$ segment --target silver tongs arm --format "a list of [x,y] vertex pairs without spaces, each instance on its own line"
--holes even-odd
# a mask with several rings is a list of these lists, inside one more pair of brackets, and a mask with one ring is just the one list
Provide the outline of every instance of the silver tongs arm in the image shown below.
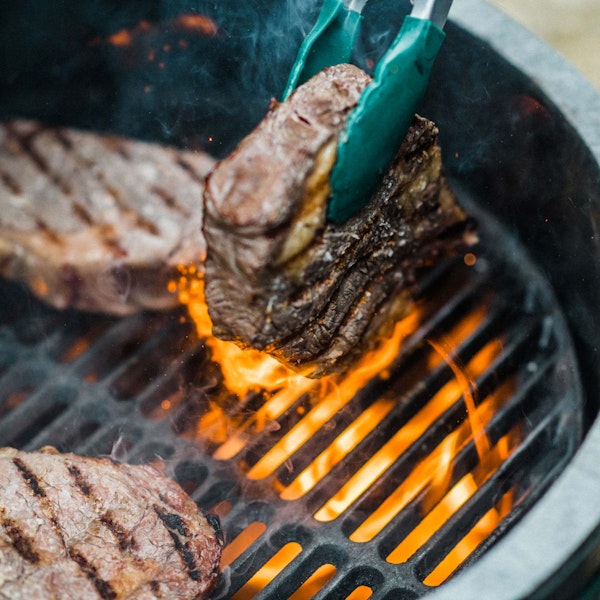
[[432,22],[442,30],[445,26],[452,2],[452,0],[413,0],[413,8],[411,12],[411,16],[424,20],[428,20]]
[[356,12],[360,14],[367,2],[367,0],[344,0],[344,5],[347,10]]

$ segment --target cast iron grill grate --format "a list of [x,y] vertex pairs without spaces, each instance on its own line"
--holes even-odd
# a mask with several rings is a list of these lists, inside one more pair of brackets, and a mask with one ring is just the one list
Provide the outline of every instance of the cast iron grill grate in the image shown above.
[[[241,400],[225,389],[220,369],[183,312],[138,315],[123,319],[51,310],[32,300],[15,284],[2,283],[0,299],[6,310],[0,320],[0,444],[32,450],[51,443],[60,450],[93,455],[107,454],[133,462],[159,461],[205,510],[219,514],[226,540],[224,573],[215,597],[302,598],[418,598],[431,589],[431,575],[459,543],[494,511],[503,518],[454,562],[460,570],[475,560],[514,524],[548,487],[572,456],[581,438],[580,392],[569,338],[549,288],[521,255],[505,243],[475,249],[476,265],[467,267],[462,260],[448,261],[424,278],[420,292],[421,318],[389,368],[364,384],[355,394],[325,415],[300,443],[285,449],[295,431],[301,430],[324,404],[312,389],[294,398],[275,418],[259,426],[255,416],[273,399],[269,393],[254,393]],[[436,481],[432,458],[449,439],[455,439],[442,489]],[[486,435],[473,435],[466,408],[470,396],[481,411],[494,399],[483,425]],[[491,453],[502,445],[506,451],[497,465],[486,465],[479,449],[483,439]],[[446,500],[468,480],[476,486],[450,510]],[[202,418],[218,406],[222,419],[212,429],[204,427]],[[421,531],[441,507],[448,512],[426,535]],[[472,375],[471,385],[461,388],[458,370]],[[279,447],[279,458],[266,470],[267,458]],[[297,487],[305,474],[316,474],[309,485]],[[497,233],[491,228],[482,236],[493,241]],[[356,434],[349,446],[343,443],[350,431]],[[434,360],[443,346],[449,355]],[[329,453],[344,446],[343,452],[335,458]],[[236,439],[235,451],[224,451]]]

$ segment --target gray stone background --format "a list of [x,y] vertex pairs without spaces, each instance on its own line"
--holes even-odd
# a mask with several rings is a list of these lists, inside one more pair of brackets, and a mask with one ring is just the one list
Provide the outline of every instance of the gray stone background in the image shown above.
[[541,38],[556,49],[591,82],[600,90],[600,0],[488,0],[494,5]]

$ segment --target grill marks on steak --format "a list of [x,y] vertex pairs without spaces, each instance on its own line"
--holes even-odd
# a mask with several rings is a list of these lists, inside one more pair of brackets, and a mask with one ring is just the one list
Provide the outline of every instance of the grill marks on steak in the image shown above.
[[14,548],[24,560],[32,564],[38,563],[40,559],[39,555],[35,549],[35,540],[24,534],[21,529],[19,523],[8,517],[3,516],[4,509],[0,509],[0,524],[9,538]]
[[400,318],[406,314],[413,301],[411,295],[418,270],[467,243],[467,219],[444,180],[435,124],[425,119],[416,117],[390,169],[367,206],[342,225],[325,221],[326,202],[330,192],[329,174],[334,163],[337,140],[347,118],[370,79],[363,71],[350,65],[338,65],[325,70],[298,88],[286,103],[275,105],[254,131],[242,141],[234,153],[216,165],[206,184],[204,231],[207,247],[205,266],[205,293],[216,336],[267,351],[291,366],[316,377],[345,368],[366,351]]
[[197,203],[203,192],[204,180],[215,161],[206,154],[177,150],[154,144],[63,128],[52,128],[33,121],[15,120],[0,125],[0,275],[25,281],[36,295],[59,308],[70,306],[88,310],[125,314],[144,309],[166,309],[177,305],[177,298],[167,290],[168,282],[176,277],[178,264],[198,264],[203,260],[205,250],[201,232],[202,212]]
[[221,545],[219,534],[180,487],[149,466],[118,465],[107,459],[96,459],[58,453],[50,447],[31,454],[5,448],[0,451],[0,598],[101,598],[105,600],[128,598],[205,598],[217,582]]

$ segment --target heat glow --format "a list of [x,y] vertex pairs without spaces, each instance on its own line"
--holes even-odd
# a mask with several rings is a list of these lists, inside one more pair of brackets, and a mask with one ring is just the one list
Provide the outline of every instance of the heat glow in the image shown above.
[[[512,393],[512,383],[503,383],[484,398],[479,398],[476,380],[487,371],[502,351],[502,340],[487,341],[464,365],[455,356],[456,348],[481,326],[486,316],[485,308],[474,308],[440,338],[428,339],[425,368],[428,373],[450,369],[447,379],[397,431],[360,464],[353,464],[341,486],[334,482],[329,496],[313,514],[316,521],[332,521],[345,514],[405,456],[421,443],[421,439],[448,410],[459,405],[466,409],[466,416],[411,469],[362,521],[348,537],[356,543],[370,542],[410,505],[417,505],[421,516],[413,529],[387,556],[388,563],[406,562],[470,500],[511,454],[520,440],[520,431],[511,431],[492,444],[485,429],[499,408]],[[244,468],[248,480],[271,482],[283,500],[298,501],[329,476],[386,418],[403,398],[385,394],[370,404],[341,429],[327,447],[284,486],[274,477],[313,437],[333,422],[337,413],[352,400],[363,387],[376,378],[387,379],[403,344],[423,323],[428,307],[419,306],[396,325],[392,335],[377,348],[365,355],[351,371],[343,375],[313,380],[293,371],[266,354],[252,350],[242,350],[234,344],[217,339],[211,335],[211,323],[203,296],[203,282],[200,272],[194,267],[181,268],[181,279],[170,288],[187,307],[199,335],[210,349],[213,360],[219,363],[226,387],[243,401],[250,394],[262,393],[266,399],[261,406],[243,418],[231,418],[223,407],[212,404],[209,411],[198,420],[197,431],[198,439],[209,439],[217,445],[212,456],[218,460],[235,459],[258,432],[271,425],[304,395],[311,399],[300,419],[262,453],[258,460]],[[424,578],[424,584],[434,586],[443,583],[497,526],[510,510],[514,494],[506,492],[497,504],[482,515],[474,526]],[[473,470],[459,478],[453,473],[457,456],[470,447],[476,452],[477,464]],[[239,597],[268,585],[273,576],[273,565],[264,565]]]

